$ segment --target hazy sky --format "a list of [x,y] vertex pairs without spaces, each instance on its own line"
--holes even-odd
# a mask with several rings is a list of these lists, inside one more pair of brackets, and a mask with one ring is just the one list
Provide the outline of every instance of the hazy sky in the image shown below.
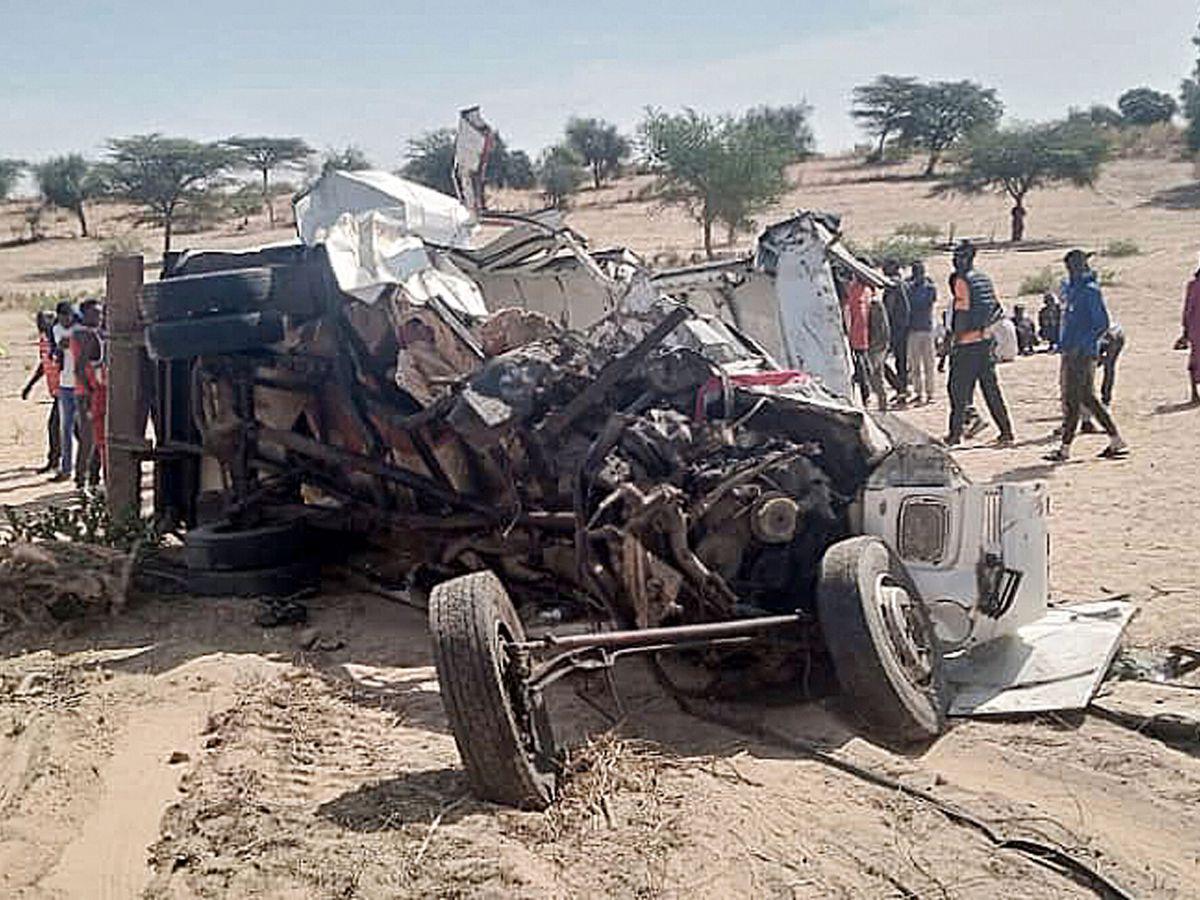
[[1010,117],[1029,120],[1061,116],[1068,107],[1114,101],[1123,89],[1144,84],[1174,93],[1196,59],[1191,36],[1200,13],[1196,3],[1179,0],[965,0],[919,3],[912,0],[792,0],[788,3],[651,0],[580,4],[524,0],[491,3],[333,2],[240,0],[131,2],[94,0],[5,0],[0,37],[0,155],[34,160],[70,150],[98,156],[107,137],[150,131],[203,138],[260,133],[303,136],[318,147],[358,143],[379,166],[399,164],[405,140],[427,129],[454,124],[458,108],[476,103],[512,145],[535,151],[556,139],[568,114],[598,115],[632,128],[646,105],[720,112],[807,99],[815,108],[814,123],[821,150],[843,149],[861,139],[848,115],[850,89],[882,72],[945,79],[971,78],[997,88]]

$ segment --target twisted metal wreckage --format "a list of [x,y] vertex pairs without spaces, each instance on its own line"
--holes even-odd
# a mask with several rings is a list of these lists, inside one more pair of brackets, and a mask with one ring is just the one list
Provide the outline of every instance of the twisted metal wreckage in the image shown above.
[[[834,217],[805,212],[765,230],[750,257],[657,273],[626,250],[592,251],[552,213],[527,217],[474,214],[457,201],[385,173],[327,174],[296,206],[300,242],[245,253],[187,252],[167,261],[163,279],[140,293],[145,344],[159,368],[160,500],[192,524],[217,500],[225,524],[195,527],[188,538],[191,564],[234,583],[251,583],[279,558],[295,520],[272,524],[270,510],[306,501],[308,509],[349,511],[436,576],[429,616],[444,701],[469,777],[481,796],[517,805],[542,806],[552,797],[557,768],[543,691],[571,671],[606,669],[624,655],[682,649],[720,671],[787,681],[824,666],[867,727],[892,740],[926,740],[942,731],[946,715],[1085,707],[1104,675],[1132,609],[1120,600],[1054,608],[1048,605],[1047,495],[1040,483],[972,485],[944,449],[899,420],[867,412],[855,398],[836,282],[852,273],[879,287],[888,279],[843,248]],[[528,633],[523,622],[565,622]]]

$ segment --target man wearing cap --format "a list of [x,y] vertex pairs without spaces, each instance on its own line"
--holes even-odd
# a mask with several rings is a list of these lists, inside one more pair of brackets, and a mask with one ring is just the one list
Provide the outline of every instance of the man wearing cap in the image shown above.
[[1044,457],[1053,462],[1066,461],[1083,412],[1090,413],[1109,436],[1109,446],[1099,455],[1104,458],[1116,458],[1127,453],[1127,446],[1109,412],[1096,396],[1094,380],[1101,340],[1110,328],[1110,319],[1095,275],[1088,266],[1087,256],[1080,249],[1072,249],[1063,259],[1069,275],[1064,290],[1064,305],[1060,348],[1063,355],[1062,381],[1065,409],[1061,447]]
[[949,385],[951,406],[947,444],[952,446],[961,442],[967,413],[976,385],[980,387],[991,416],[999,431],[997,446],[1011,446],[1014,441],[1011,420],[998,384],[992,352],[993,341],[988,335],[988,328],[1003,314],[992,281],[984,274],[974,269],[975,247],[968,241],[963,241],[955,249],[953,258],[954,270],[951,280],[953,297],[952,338]]

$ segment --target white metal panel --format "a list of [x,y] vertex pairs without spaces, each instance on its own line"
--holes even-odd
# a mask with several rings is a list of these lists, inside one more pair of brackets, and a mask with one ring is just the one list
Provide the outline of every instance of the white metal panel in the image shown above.
[[1135,610],[1132,603],[1110,600],[1050,609],[1044,617],[1004,637],[978,645],[962,655],[947,660],[947,680],[952,692],[950,715],[974,716],[1085,708],[1097,691],[1118,648],[1121,636]]
[[434,244],[468,249],[475,229],[474,218],[468,208],[454,198],[387,172],[377,171],[335,171],[325,175],[305,194],[294,202],[298,234],[302,241],[310,246],[322,242],[324,233],[346,213],[357,214],[372,211],[386,211],[390,217],[400,222],[406,232]]
[[778,260],[775,282],[784,347],[789,365],[818,377],[832,393],[847,399],[854,397],[850,350],[845,334],[842,311],[823,244],[814,235],[783,247]]

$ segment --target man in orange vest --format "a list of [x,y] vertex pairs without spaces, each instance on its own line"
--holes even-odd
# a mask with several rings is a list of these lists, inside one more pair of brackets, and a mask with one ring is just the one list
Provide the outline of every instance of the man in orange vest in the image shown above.
[[61,439],[58,395],[60,383],[60,367],[52,336],[54,318],[51,313],[44,311],[37,314],[39,364],[22,390],[21,399],[27,400],[33,388],[40,379],[45,378],[47,392],[51,399],[50,410],[47,422],[48,451],[46,465],[38,470],[38,474],[45,474],[55,470],[58,466],[61,458]]

